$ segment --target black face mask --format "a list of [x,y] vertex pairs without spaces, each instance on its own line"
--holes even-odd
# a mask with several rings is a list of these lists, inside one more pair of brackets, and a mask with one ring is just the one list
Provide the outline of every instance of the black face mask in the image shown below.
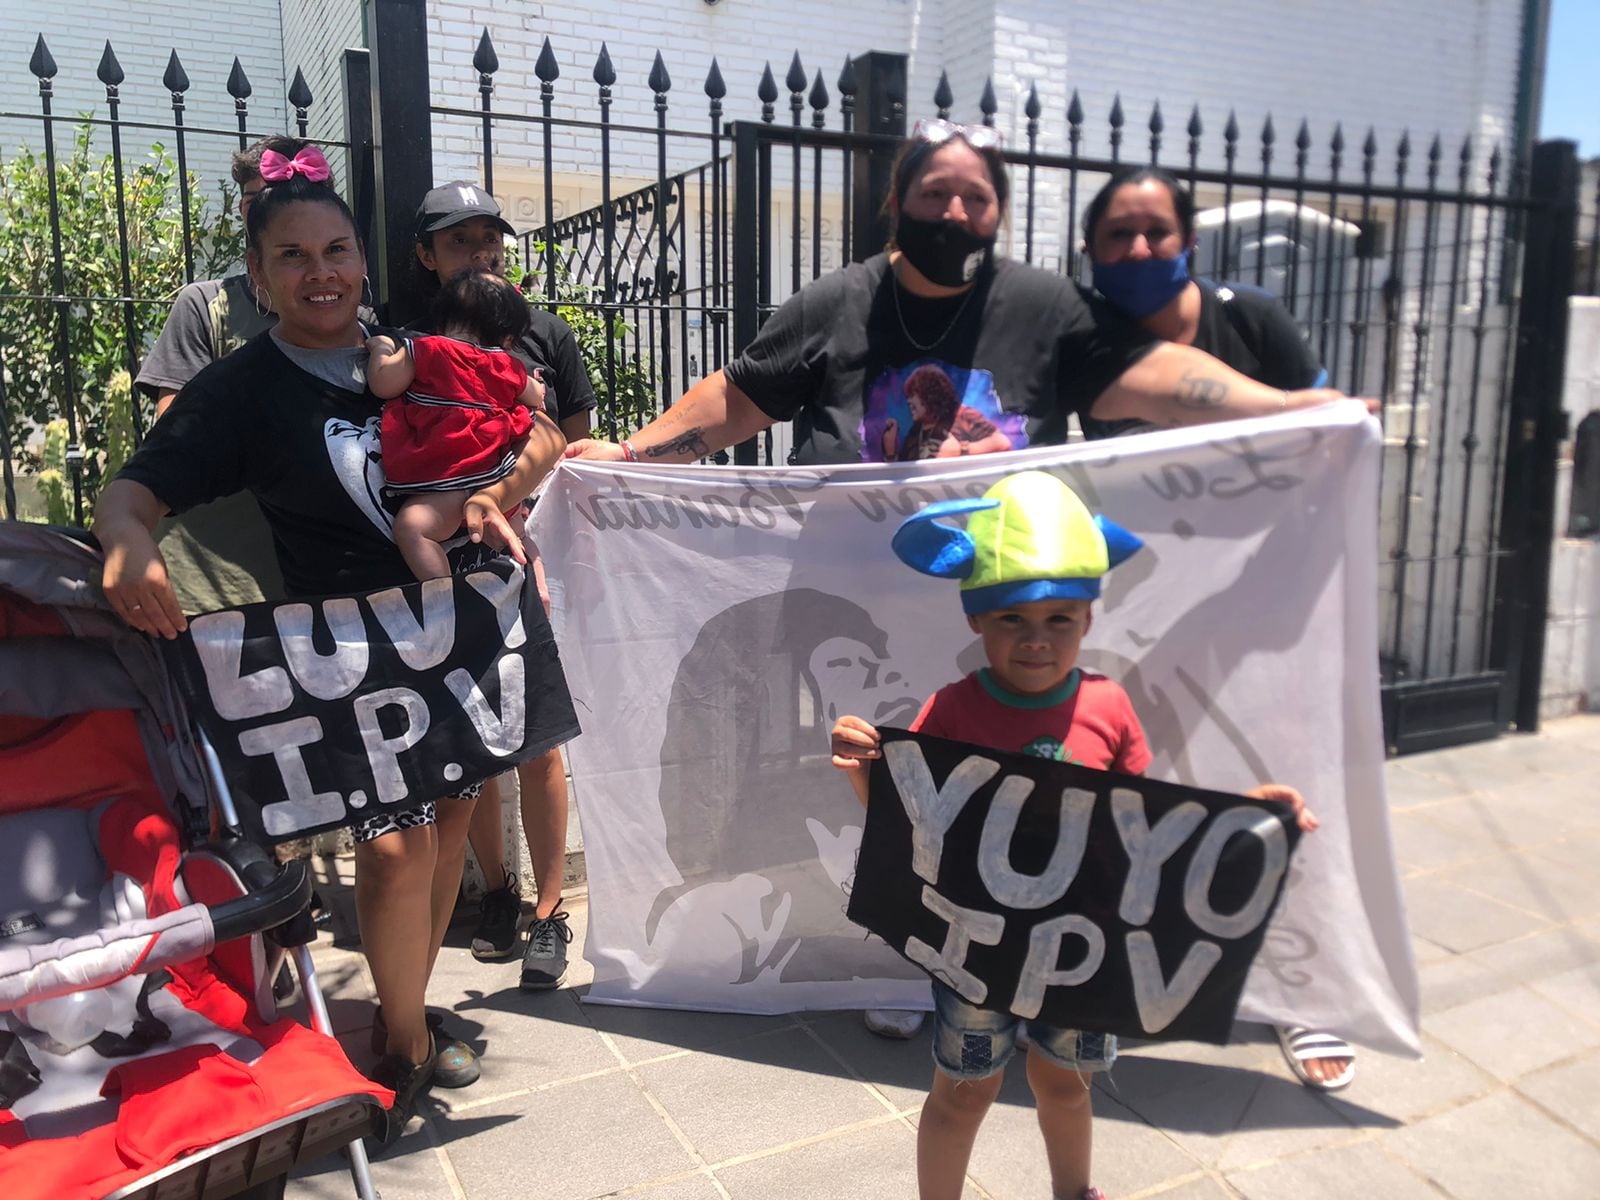
[[902,212],[896,225],[895,244],[912,266],[932,283],[947,287],[962,287],[973,282],[991,262],[996,238],[981,238],[954,222],[942,220],[930,221],[911,217]]

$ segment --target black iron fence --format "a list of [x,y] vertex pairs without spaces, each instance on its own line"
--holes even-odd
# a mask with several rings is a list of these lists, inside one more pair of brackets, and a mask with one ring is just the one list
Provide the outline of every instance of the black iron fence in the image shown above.
[[[179,286],[242,266],[242,224],[234,208],[238,193],[226,181],[226,156],[275,130],[253,126],[252,85],[236,57],[225,85],[235,121],[231,127],[193,123],[189,118],[191,82],[175,49],[160,79],[129,82],[110,41],[93,72],[104,87],[104,115],[56,112],[53,89],[58,67],[41,33],[26,66],[38,84],[39,108],[33,112],[1,111],[0,238],[5,249],[0,270],[0,485],[5,517],[18,515],[18,466],[59,490],[52,512],[80,524],[102,474],[142,441],[153,403],[130,386]],[[121,113],[124,85],[164,90],[170,103],[171,121],[126,120]],[[298,68],[288,92],[292,128],[304,138],[314,98]],[[348,142],[325,142],[335,165],[349,171]],[[42,437],[51,420],[65,421],[65,438]],[[218,176],[207,179],[194,166],[200,158],[210,163]]]
[[[1074,96],[1063,112],[1047,113],[1033,93],[1006,150],[1015,192],[1004,248],[1014,257],[1084,280],[1081,211],[1112,169],[1134,161],[1165,164],[1194,189],[1201,210],[1196,270],[1220,281],[1243,281],[1273,290],[1293,312],[1338,388],[1381,398],[1386,436],[1382,481],[1382,664],[1390,742],[1404,750],[1535,724],[1559,422],[1565,303],[1576,282],[1593,289],[1600,216],[1579,237],[1577,167],[1570,144],[1550,143],[1525,156],[1517,147],[1432,136],[1381,146],[1369,130],[1312,138],[1309,122],[1245,131],[1232,116],[1192,110],[1171,130],[1159,105],[1131,120],[1119,104],[1091,116]],[[737,353],[784,298],[818,275],[881,249],[888,161],[912,118],[958,112],[947,80],[924,100],[907,96],[904,56],[871,54],[849,59],[832,83],[793,56],[780,86],[769,68],[751,97],[731,98],[714,61],[693,102],[683,101],[660,54],[645,80],[621,81],[603,47],[593,64],[563,62],[547,40],[535,68],[538,96],[499,96],[495,47],[486,31],[472,60],[480,98],[476,109],[428,105],[428,73],[466,68],[429,59],[421,4],[395,3],[375,10],[370,93],[361,55],[348,60],[351,186],[377,252],[370,256],[392,317],[413,311],[409,213],[436,177],[476,174],[497,195],[497,168],[533,169],[536,224],[519,238],[525,291],[587,326],[581,343],[601,397],[600,430],[612,436],[638,424]],[[51,296],[0,297],[0,352],[7,345],[9,303],[43,301],[60,327],[121,313],[124,357],[131,368],[154,322],[137,316],[147,297],[74,295],[61,277]],[[654,123],[613,121],[615,92],[631,86],[650,94]],[[182,90],[174,87],[173,137],[246,136],[243,95],[237,131],[184,128]],[[598,201],[557,214],[557,181],[578,174]],[[738,454],[743,461],[783,461],[787,434],[780,428]],[[65,415],[82,384],[68,352],[57,363]],[[405,152],[379,156],[382,195],[374,191],[372,146],[405,146]],[[978,98],[978,118],[993,125],[999,108],[991,87]],[[47,72],[42,82],[42,129],[52,130]],[[476,152],[443,151],[467,135]],[[119,132],[114,108],[100,125]]]

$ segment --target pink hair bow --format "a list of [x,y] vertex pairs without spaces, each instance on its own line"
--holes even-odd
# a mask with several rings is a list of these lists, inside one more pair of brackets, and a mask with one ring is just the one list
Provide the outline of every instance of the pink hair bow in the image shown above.
[[260,161],[260,176],[269,182],[280,182],[288,180],[297,174],[312,182],[325,182],[332,173],[322,152],[314,146],[305,146],[291,158],[271,149],[263,150]]

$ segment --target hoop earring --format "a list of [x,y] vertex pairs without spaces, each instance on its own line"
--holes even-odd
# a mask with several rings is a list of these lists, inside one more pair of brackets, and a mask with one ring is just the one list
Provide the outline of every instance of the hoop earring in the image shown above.
[[375,296],[368,276],[364,274],[362,281],[361,305],[371,310],[375,310]]
[[[258,315],[264,319],[274,315],[270,294],[265,288],[258,285],[252,279],[251,284],[252,299]],[[265,308],[262,302],[263,296],[265,300]]]

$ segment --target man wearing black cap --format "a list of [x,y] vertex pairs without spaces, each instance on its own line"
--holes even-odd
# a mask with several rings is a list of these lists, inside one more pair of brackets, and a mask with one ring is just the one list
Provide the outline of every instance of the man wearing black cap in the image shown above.
[[[530,991],[554,988],[564,977],[570,931],[560,904],[566,845],[567,793],[564,769],[558,750],[518,767],[523,825],[538,887],[535,919],[529,929],[519,986]],[[418,209],[415,252],[422,273],[424,294],[430,299],[441,281],[470,268],[504,274],[504,238],[516,235],[493,196],[475,184],[457,181],[429,190]],[[546,411],[570,442],[587,437],[596,398],[571,328],[557,316],[533,304],[530,330],[512,348],[528,369],[540,368],[546,388]],[[489,889],[482,902],[483,918],[472,940],[473,954],[483,960],[502,960],[515,954],[520,898],[516,878],[506,870],[497,790],[490,784],[473,817],[470,840]]]

